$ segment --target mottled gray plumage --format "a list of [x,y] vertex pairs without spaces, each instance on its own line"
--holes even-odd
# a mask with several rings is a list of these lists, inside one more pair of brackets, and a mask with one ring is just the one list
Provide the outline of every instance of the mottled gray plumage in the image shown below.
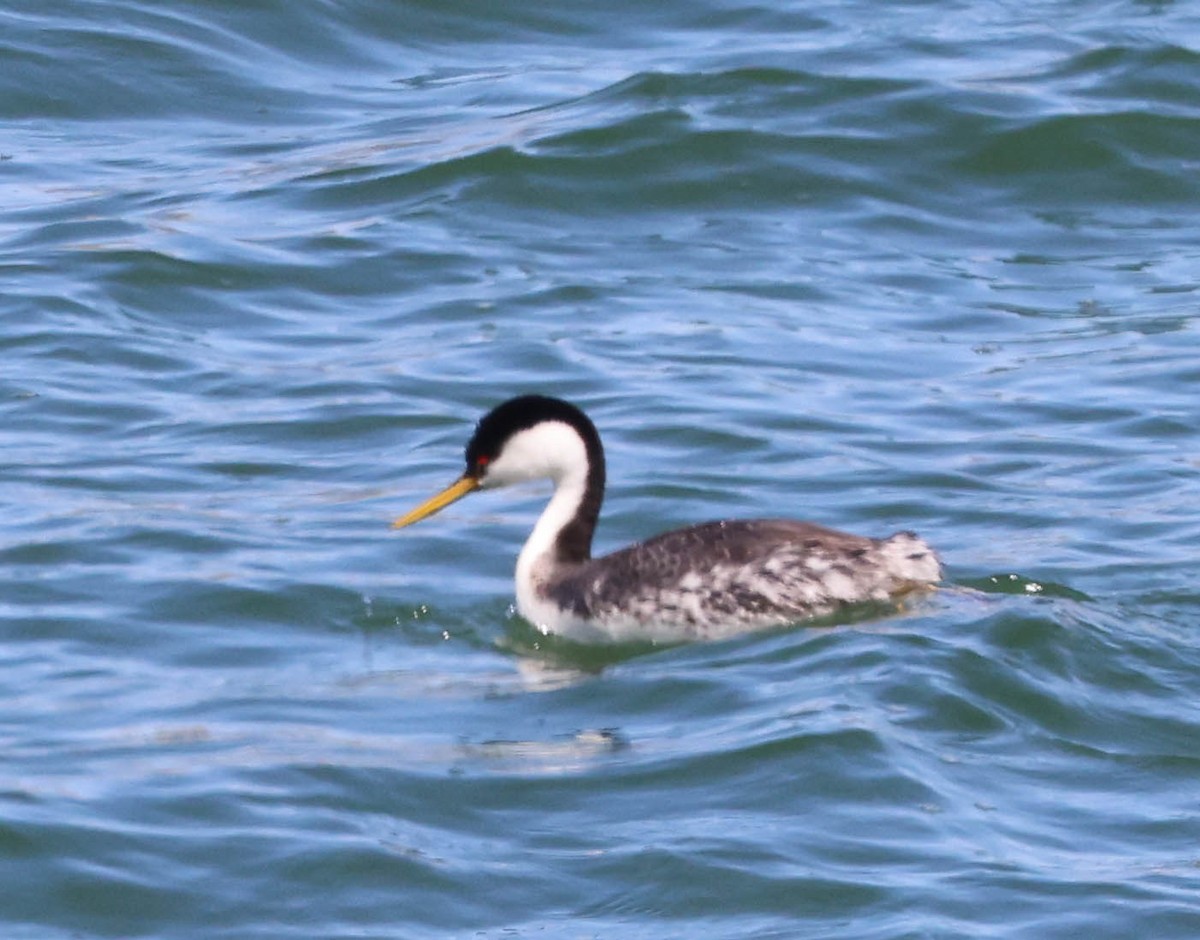
[[608,632],[677,633],[681,639],[703,639],[794,622],[829,614],[849,604],[887,600],[941,579],[940,566],[932,550],[912,533],[902,532],[885,539],[866,538],[803,522],[787,520],[735,520],[712,522],[670,532],[581,564],[561,567],[542,589],[553,602]]

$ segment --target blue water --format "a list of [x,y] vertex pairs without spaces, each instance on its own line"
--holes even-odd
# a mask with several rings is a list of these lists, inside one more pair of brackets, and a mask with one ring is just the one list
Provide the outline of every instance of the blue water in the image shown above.
[[[1200,407],[1200,16],[1190,3],[467,4],[454,2],[204,3],[69,0],[0,9],[0,746],[0,935],[6,938],[293,937],[1181,938],[1200,937]],[[891,615],[672,648],[592,649],[542,637],[513,612],[512,564],[546,491],[482,493],[403,533],[390,520],[456,477],[474,420],[495,402],[525,390],[562,395],[587,408],[606,439],[610,484],[598,549],[718,516],[792,516],[867,534],[917,529],[947,561],[947,589]]]

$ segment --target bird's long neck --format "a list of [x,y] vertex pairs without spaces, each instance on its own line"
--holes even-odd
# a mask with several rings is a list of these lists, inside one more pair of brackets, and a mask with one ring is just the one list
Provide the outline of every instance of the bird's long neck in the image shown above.
[[597,523],[605,489],[605,467],[603,453],[597,440],[594,445],[587,441],[587,461],[564,469],[560,475],[554,477],[555,489],[518,558],[517,571],[518,584],[531,585],[544,580],[552,571],[581,564],[590,559],[593,536]]

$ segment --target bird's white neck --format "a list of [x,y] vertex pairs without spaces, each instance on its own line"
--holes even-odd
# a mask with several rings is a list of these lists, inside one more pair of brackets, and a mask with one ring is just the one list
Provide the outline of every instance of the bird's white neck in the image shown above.
[[542,611],[547,601],[541,589],[559,568],[558,543],[564,529],[576,516],[585,491],[585,475],[565,478],[557,483],[553,495],[539,518],[518,557],[515,576],[518,607],[523,616],[538,626],[548,619]]
[[[518,557],[516,575],[518,607],[522,615],[538,626],[548,622],[548,601],[542,591],[543,586],[562,565],[586,558],[603,488],[602,468],[598,479],[601,492],[592,497],[596,505],[590,509],[582,509],[589,496],[589,481],[595,490],[597,479],[584,442],[576,430],[562,422],[545,422],[518,433],[507,442],[501,454],[488,467],[484,486],[500,486],[525,480],[548,478],[554,483],[554,492]],[[578,543],[583,534],[582,549]]]

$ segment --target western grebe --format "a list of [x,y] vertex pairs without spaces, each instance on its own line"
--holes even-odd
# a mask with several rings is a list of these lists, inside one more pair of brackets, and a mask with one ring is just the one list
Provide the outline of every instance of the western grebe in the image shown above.
[[942,568],[933,550],[912,532],[902,532],[883,539],[861,537],[805,522],[772,519],[716,521],[668,532],[599,558],[591,558],[591,546],[605,488],[605,462],[600,437],[591,420],[578,408],[559,399],[528,394],[502,403],[482,418],[466,448],[466,470],[456,482],[393,523],[398,529],[422,520],[473,491],[548,477],[555,490],[518,558],[516,569],[517,608],[540,631],[587,642],[645,640],[668,642],[717,638],[827,615],[848,604],[892,599],[939,582]]

